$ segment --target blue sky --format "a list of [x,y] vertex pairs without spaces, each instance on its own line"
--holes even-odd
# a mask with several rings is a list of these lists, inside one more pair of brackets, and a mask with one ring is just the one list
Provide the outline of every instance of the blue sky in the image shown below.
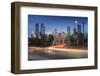
[[53,32],[55,28],[56,29],[57,29],[58,32],[67,32],[67,27],[70,26],[71,30],[72,33],[74,27],[78,28],[77,27],[77,23],[78,24],[82,25],[83,20],[85,23],[85,27],[84,25],[85,29],[85,32],[89,31],[88,30],[87,26],[88,28],[88,17],[75,17],[71,16],[73,17],[69,16],[52,16],[38,15],[28,15],[28,36],[30,36],[32,32],[35,32],[35,24],[38,23],[40,24],[43,23],[45,27],[45,33],[48,33],[46,34]]

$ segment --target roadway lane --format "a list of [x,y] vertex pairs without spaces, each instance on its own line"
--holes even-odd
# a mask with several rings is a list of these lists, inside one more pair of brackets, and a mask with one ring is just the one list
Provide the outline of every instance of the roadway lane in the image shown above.
[[74,59],[83,58],[87,58],[87,53],[79,52],[79,53],[71,51],[69,52],[70,51],[65,51],[61,52],[63,51],[53,50],[50,50],[46,51],[34,51],[30,53],[28,53],[28,60],[46,60],[50,59],[48,60],[53,59]]

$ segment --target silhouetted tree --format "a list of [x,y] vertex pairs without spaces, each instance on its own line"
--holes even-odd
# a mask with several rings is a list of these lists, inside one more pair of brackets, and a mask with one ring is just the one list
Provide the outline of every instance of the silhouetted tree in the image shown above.
[[53,35],[49,35],[51,34],[47,35],[41,35],[41,38],[34,38],[32,37],[27,40],[31,43],[29,45],[37,46],[42,47],[47,47],[52,45],[53,41]]

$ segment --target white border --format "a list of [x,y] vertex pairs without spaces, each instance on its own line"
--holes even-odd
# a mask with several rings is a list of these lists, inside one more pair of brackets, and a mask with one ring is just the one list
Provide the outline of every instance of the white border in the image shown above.
[[[21,7],[20,10],[20,34],[21,32],[20,37],[20,68],[21,70],[30,69],[36,69],[51,68],[67,67],[83,66],[94,65],[94,11],[83,10],[65,9],[49,8],[33,7]],[[27,51],[28,47],[28,14],[47,15],[65,16],[73,16],[88,17],[88,58],[86,59],[74,59],[58,60],[51,60],[35,61],[28,61],[28,49]]]

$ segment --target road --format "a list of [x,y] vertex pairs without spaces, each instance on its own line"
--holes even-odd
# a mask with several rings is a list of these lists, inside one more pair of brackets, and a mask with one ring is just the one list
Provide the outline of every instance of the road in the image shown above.
[[[29,52],[28,55],[28,60],[46,60],[50,59],[48,60],[53,59],[74,59],[83,58],[87,58],[88,56],[87,57],[88,54],[86,50],[79,50],[65,49],[61,49],[49,47],[49,48],[43,51],[37,51]],[[32,50],[32,49],[31,48],[31,50]]]

